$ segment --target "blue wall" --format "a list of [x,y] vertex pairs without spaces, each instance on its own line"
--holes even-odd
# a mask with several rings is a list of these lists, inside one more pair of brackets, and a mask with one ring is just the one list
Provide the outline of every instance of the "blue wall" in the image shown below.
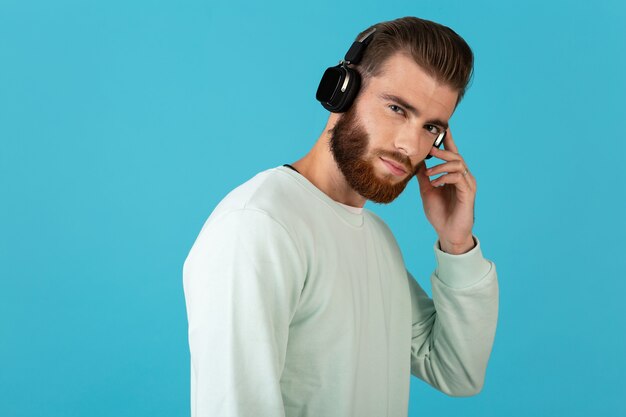
[[[413,14],[451,26],[468,41],[476,53],[476,78],[451,121],[457,145],[478,181],[475,234],[481,239],[484,255],[498,266],[501,294],[500,320],[484,391],[477,397],[456,400],[412,379],[410,416],[626,416],[626,306],[622,299],[626,289],[626,114],[623,101],[626,91],[626,7],[622,1],[533,1],[509,3],[494,1],[332,1],[259,3],[180,1],[0,1],[0,416],[186,416],[189,412],[189,361],[181,271],[183,262],[206,217],[226,193],[261,170],[299,159],[313,145],[329,115],[313,98],[322,71],[342,58],[357,33],[375,22]],[[431,247],[437,237],[422,212],[417,183],[413,182],[391,206],[367,205],[386,220],[398,238],[410,270],[428,291],[435,260]]]

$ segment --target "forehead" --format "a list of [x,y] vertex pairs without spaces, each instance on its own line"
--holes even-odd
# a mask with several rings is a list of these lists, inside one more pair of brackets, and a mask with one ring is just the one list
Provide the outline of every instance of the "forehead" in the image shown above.
[[384,64],[382,73],[378,76],[371,78],[367,90],[375,98],[382,94],[392,94],[403,98],[410,104],[424,111],[430,109],[449,118],[452,114],[455,108],[458,95],[458,91],[449,86],[438,81],[414,62],[412,58],[402,53],[398,53],[388,58]]

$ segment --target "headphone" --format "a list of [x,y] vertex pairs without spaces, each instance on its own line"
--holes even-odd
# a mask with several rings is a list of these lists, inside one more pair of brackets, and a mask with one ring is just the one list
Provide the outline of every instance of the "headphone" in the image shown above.
[[[336,113],[342,113],[348,110],[357,95],[361,85],[361,76],[357,70],[348,66],[352,64],[356,65],[361,61],[364,51],[371,41],[376,28],[374,27],[351,45],[343,60],[340,60],[338,65],[326,69],[319,84],[316,94],[316,99],[321,102],[322,106],[329,111]],[[447,132],[446,130],[435,139],[434,145],[439,149]],[[424,159],[429,159],[433,156],[429,154]]]
[[338,65],[326,69],[321,80],[316,93],[316,99],[321,102],[322,106],[329,111],[336,113],[342,113],[348,110],[355,98],[361,85],[361,77],[357,70],[348,66],[351,64],[358,64],[361,60],[365,49],[372,39],[371,35],[376,31],[375,27],[360,39],[354,42],[346,54],[343,60],[339,61]]

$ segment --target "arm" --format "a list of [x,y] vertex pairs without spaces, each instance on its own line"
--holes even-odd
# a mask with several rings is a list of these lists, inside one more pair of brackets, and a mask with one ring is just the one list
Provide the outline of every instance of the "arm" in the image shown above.
[[478,239],[476,237],[476,246],[468,252],[460,255],[453,255],[441,251],[436,243],[434,248],[438,265],[431,277],[433,299],[429,298],[410,273],[407,272],[411,291],[413,318],[413,327],[411,357],[411,368],[413,374],[439,390],[451,396],[468,396],[478,394],[483,386],[487,364],[494,340],[498,313],[498,285],[495,264],[483,257]]
[[202,230],[184,263],[183,280],[189,327],[189,343],[191,358],[191,417],[249,416],[270,417],[285,416],[279,382],[285,360],[289,324],[295,311],[305,274],[304,267],[296,247],[284,228],[263,211],[250,209],[242,209],[229,212],[209,221]]

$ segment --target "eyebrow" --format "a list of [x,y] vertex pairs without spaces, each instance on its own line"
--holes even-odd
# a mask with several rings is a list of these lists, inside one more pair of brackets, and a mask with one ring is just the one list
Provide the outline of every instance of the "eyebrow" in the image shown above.
[[[384,100],[388,100],[393,101],[399,104],[405,108],[410,112],[416,116],[419,116],[419,110],[410,104],[404,99],[398,96],[388,93],[382,93],[378,96]],[[433,119],[428,121],[425,123],[437,125],[447,130],[449,126],[447,123],[439,119]]]

